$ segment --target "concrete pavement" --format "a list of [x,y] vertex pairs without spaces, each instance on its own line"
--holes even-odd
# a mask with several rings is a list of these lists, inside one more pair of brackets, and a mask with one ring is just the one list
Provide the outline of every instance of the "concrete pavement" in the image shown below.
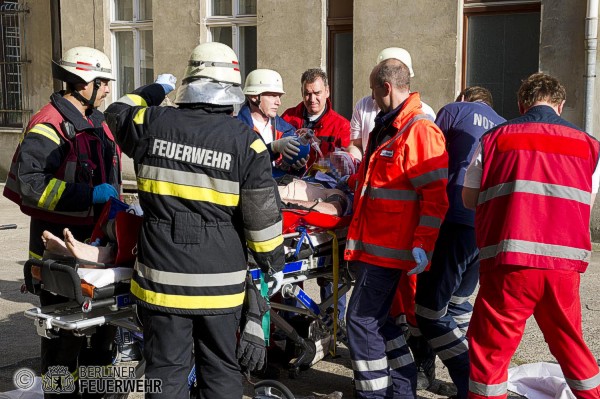
[[[24,261],[27,257],[28,231],[29,219],[21,213],[18,207],[4,197],[0,197],[0,225],[16,223],[18,228],[14,230],[0,230],[0,393],[15,389],[12,382],[12,377],[15,371],[22,367],[28,367],[39,373],[39,338],[31,321],[23,316],[23,311],[37,306],[38,300],[36,296],[29,294],[21,294],[22,272]],[[350,379],[352,374],[347,351],[342,347],[339,359],[326,359],[311,369],[302,373],[297,379],[289,380],[282,371],[282,380],[296,395],[304,396],[316,393],[324,394],[339,390],[346,397],[352,397],[351,392]],[[581,291],[584,336],[596,357],[600,357],[600,252],[595,252],[587,273],[582,276]],[[530,320],[523,340],[512,361],[515,365],[543,361],[550,362],[554,361],[535,322]],[[438,398],[443,397],[432,393],[419,391],[419,396],[425,398]],[[448,380],[442,365],[438,362],[438,378]]]

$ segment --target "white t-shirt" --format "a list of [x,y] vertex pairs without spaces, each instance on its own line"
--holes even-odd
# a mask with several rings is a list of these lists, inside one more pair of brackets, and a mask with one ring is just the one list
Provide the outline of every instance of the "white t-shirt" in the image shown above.
[[[466,171],[464,182],[464,187],[479,189],[481,185],[482,173],[482,165],[481,148],[481,144],[479,144],[475,151],[470,163]],[[592,194],[597,194],[600,186],[600,171],[597,164],[595,171],[592,176]]]
[[[350,135],[350,140],[362,139],[362,146],[363,154],[366,149],[370,132],[372,131],[375,125],[374,121],[377,114],[380,110],[375,101],[371,96],[365,96],[356,103],[350,123],[351,128]],[[424,102],[421,102],[422,108],[425,113],[429,115],[435,120],[436,115],[432,108]]]
[[266,123],[262,120],[258,120],[253,117],[252,118],[254,125],[254,127],[260,134],[266,144],[272,143],[274,139],[273,136],[274,135],[271,121],[270,117]]

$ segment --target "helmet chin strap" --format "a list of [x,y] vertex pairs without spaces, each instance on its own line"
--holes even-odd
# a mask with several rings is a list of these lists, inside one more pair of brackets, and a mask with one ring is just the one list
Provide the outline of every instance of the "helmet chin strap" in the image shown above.
[[261,96],[259,93],[258,98],[259,99],[255,101],[249,100],[251,104],[255,106],[264,117],[268,120],[271,118],[262,110],[260,106],[261,102]]
[[100,88],[101,84],[101,80],[99,79],[94,79],[94,84],[93,86],[94,88],[91,96],[90,99],[87,99],[81,95],[79,91],[75,91],[71,94],[84,105],[90,108],[94,108],[95,101],[97,96],[98,89]]

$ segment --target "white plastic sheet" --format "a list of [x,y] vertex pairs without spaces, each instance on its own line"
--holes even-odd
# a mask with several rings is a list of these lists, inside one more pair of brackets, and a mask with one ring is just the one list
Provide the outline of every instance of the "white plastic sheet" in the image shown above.
[[530,399],[576,399],[566,382],[560,366],[556,364],[542,362],[540,363],[527,364],[516,367],[510,368],[508,372],[508,390],[515,392]]

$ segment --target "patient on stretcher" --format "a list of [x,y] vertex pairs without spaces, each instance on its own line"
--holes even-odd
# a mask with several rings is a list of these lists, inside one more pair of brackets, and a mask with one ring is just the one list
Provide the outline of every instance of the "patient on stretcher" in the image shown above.
[[292,182],[284,186],[278,186],[280,196],[283,203],[287,208],[314,210],[321,213],[338,216],[344,215],[348,202],[346,195],[343,191],[336,189],[327,189],[319,185],[306,182],[295,178]]
[[84,262],[87,261],[94,263],[103,263],[110,264],[115,261],[115,253],[113,245],[103,246],[93,246],[76,240],[68,228],[63,229],[64,240],[58,237],[48,231],[44,231],[42,237],[46,250],[50,253],[62,256],[73,257]]
[[116,259],[115,245],[100,246],[96,247],[76,240],[68,228],[63,229],[64,240],[48,231],[43,232],[42,239],[46,248],[45,257],[60,256],[76,258],[78,264],[77,273],[81,279],[93,287],[100,288],[114,283],[131,279],[133,272],[132,267],[113,267]]

